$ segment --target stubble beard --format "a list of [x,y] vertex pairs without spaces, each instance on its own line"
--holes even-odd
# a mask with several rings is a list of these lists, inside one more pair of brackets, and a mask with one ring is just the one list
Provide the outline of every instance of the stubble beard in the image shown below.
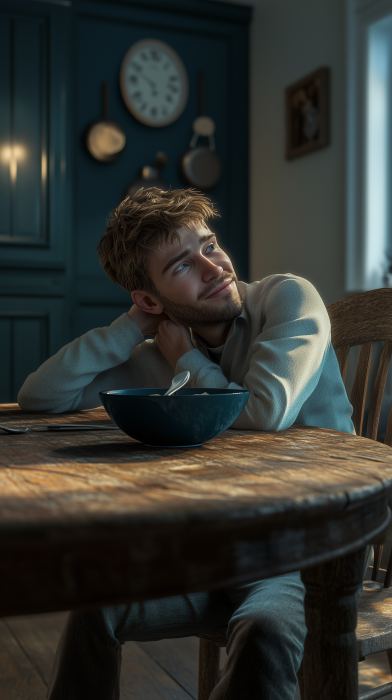
[[[231,322],[235,320],[241,313],[243,308],[244,303],[239,292],[237,276],[227,275],[216,282],[208,289],[204,293],[204,298],[200,298],[197,303],[193,305],[172,301],[160,294],[159,297],[165,308],[170,314],[187,327],[199,327]],[[222,284],[226,279],[231,279],[235,285],[238,293],[237,298],[232,298],[231,294],[228,295],[221,301],[225,301],[218,308],[209,307],[203,304],[204,299],[216,288]]]

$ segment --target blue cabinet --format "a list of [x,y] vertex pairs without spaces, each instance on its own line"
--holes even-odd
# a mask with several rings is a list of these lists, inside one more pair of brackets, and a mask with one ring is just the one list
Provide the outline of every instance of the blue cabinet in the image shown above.
[[24,0],[1,0],[0,7],[0,266],[18,267],[22,264],[65,267],[67,236],[69,229],[67,218],[69,207],[66,171],[67,155],[66,151],[67,115],[65,100],[69,70],[67,63],[69,17],[64,7]]
[[52,298],[0,296],[0,392],[1,402],[12,402],[16,400],[16,395],[28,374],[32,372],[50,356],[59,350],[66,341],[63,331],[63,318],[65,311],[65,300],[60,298]]
[[2,74],[0,139],[2,144],[1,153],[1,220],[1,238],[3,242],[36,244],[46,241],[48,232],[47,211],[48,179],[47,174],[48,148],[47,137],[48,113],[47,105],[48,95],[46,90],[48,69],[47,52],[47,24],[44,17],[9,17],[2,15],[0,19],[0,43]]
[[[121,200],[128,185],[135,179],[142,165],[151,164],[157,151],[165,150],[170,160],[162,175],[172,188],[186,187],[179,175],[179,163],[191,140],[193,119],[198,115],[198,70],[205,70],[206,112],[216,121],[216,146],[223,165],[222,181],[209,194],[222,216],[214,224],[221,243],[232,256],[240,279],[247,279],[248,247],[248,24],[251,12],[246,8],[198,0],[75,1],[71,4],[29,0],[0,0],[0,237],[0,401],[13,400],[26,375],[63,343],[98,325],[107,325],[132,303],[128,294],[108,281],[100,267],[96,251],[108,214]],[[119,90],[119,70],[124,53],[136,41],[146,38],[160,39],[172,46],[183,59],[189,78],[189,102],[178,120],[165,128],[151,128],[139,123],[127,110]],[[109,81],[110,117],[120,123],[127,136],[126,150],[117,162],[103,164],[94,160],[86,150],[84,139],[87,127],[101,115],[101,89],[103,80]],[[31,336],[32,348],[21,342],[23,334]]]

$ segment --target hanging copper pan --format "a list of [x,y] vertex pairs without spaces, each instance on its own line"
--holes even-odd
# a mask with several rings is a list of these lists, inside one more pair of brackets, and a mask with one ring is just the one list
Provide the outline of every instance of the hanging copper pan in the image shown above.
[[86,145],[91,155],[97,160],[103,162],[110,162],[115,160],[120,156],[124,149],[126,144],[126,137],[122,127],[115,122],[109,119],[108,112],[108,84],[106,80],[102,86],[103,118],[94,122],[88,129],[86,136]]

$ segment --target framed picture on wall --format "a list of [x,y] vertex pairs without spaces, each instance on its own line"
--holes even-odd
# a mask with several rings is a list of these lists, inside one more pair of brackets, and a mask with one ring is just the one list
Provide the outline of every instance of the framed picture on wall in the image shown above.
[[286,148],[286,159],[290,160],[304,155],[329,145],[330,141],[330,100],[329,96],[330,76],[330,68],[322,67],[286,88],[285,94]]

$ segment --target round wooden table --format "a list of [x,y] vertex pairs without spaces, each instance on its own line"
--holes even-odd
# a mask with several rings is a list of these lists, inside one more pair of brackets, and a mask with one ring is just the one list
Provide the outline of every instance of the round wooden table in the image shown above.
[[[308,629],[304,661],[305,700],[354,700],[358,695],[358,656],[355,634],[358,590],[363,574],[365,544],[373,541],[389,525],[388,490],[392,485],[392,450],[387,446],[359,437],[321,429],[297,426],[277,433],[228,431],[197,449],[150,449],[117,431],[71,432],[31,432],[24,435],[0,435],[0,616],[58,610],[159,597],[205,589],[227,587],[299,569],[306,588],[305,610]],[[0,410],[0,423],[13,426],[44,422],[109,423],[106,413],[100,409],[72,415],[23,414],[16,406],[7,405]]]

